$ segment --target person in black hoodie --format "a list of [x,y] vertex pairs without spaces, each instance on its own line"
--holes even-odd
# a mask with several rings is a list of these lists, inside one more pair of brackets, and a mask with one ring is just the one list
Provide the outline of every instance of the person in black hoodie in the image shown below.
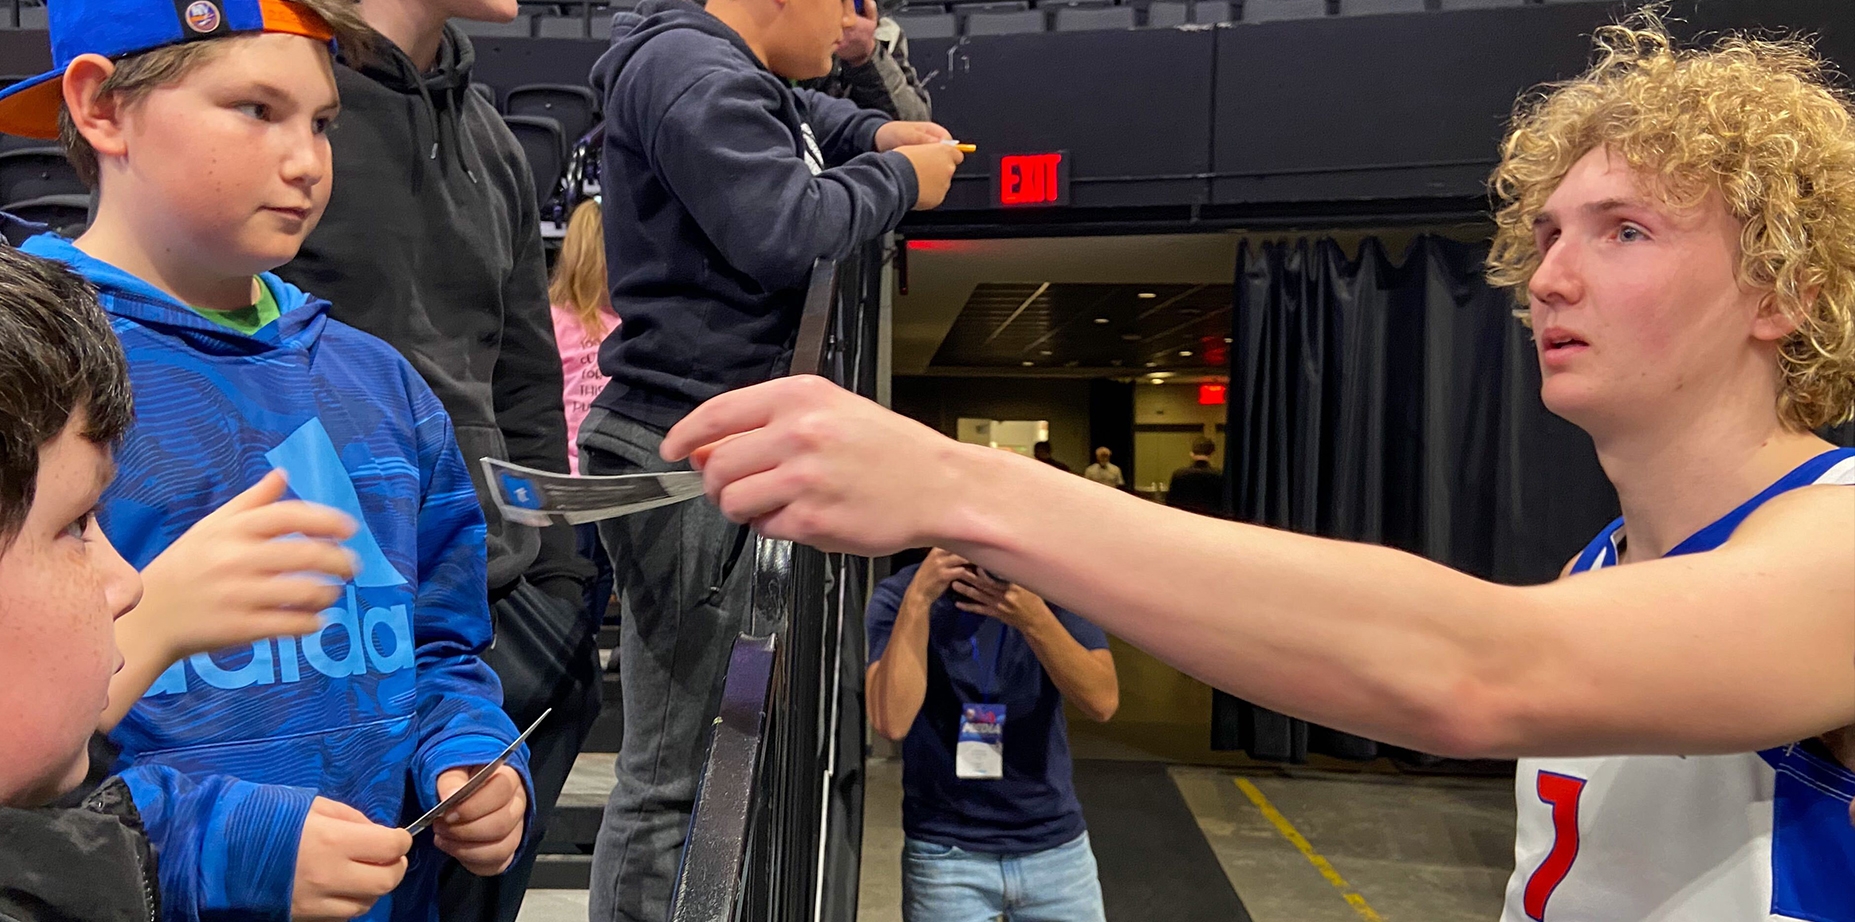
[[[327,212],[294,261],[277,273],[332,302],[331,316],[388,341],[417,369],[450,413],[488,522],[488,583],[498,634],[485,658],[501,677],[509,716],[524,728],[548,706],[556,711],[528,742],[535,791],[536,843],[601,703],[596,627],[583,611],[582,586],[591,568],[576,552],[575,533],[565,526],[539,530],[505,521],[491,500],[478,458],[489,456],[544,470],[567,473],[562,373],[552,329],[538,204],[523,151],[492,105],[470,90],[475,53],[469,39],[447,19],[509,21],[517,14],[516,0],[360,0],[361,14],[382,39],[364,64],[345,59],[335,69],[343,110],[331,131],[335,180]],[[448,921],[514,919],[535,858],[531,847],[499,878],[480,879],[456,867],[445,870],[440,915]]]
[[[829,74],[835,47],[855,15],[849,0],[709,0],[705,9],[687,0],[647,0],[612,21],[611,46],[592,71],[606,118],[601,161],[611,304],[624,323],[602,346],[599,366],[612,379],[581,426],[582,471],[597,475],[673,469],[657,456],[665,431],[706,398],[787,372],[810,271],[818,258],[841,259],[892,230],[910,209],[939,205],[961,156],[944,127],[903,121],[788,84]],[[663,922],[733,639],[746,623],[746,529],[731,524],[709,503],[689,503],[601,523],[627,606],[618,653],[626,720],[616,780],[595,849],[590,898],[591,919]]]

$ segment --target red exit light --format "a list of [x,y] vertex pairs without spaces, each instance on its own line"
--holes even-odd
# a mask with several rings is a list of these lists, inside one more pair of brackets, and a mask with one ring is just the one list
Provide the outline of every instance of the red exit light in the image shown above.
[[1198,403],[1203,406],[1219,406],[1226,405],[1227,399],[1227,385],[1215,383],[1203,383],[1199,384]]
[[1068,204],[1068,170],[1065,152],[1001,156],[998,163],[997,200],[1001,206],[1012,207]]

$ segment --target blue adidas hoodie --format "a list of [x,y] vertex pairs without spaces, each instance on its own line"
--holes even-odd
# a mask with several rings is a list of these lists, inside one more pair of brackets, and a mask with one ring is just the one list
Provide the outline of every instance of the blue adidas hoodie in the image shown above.
[[[166,671],[112,734],[124,753],[119,764],[157,850],[166,919],[288,919],[300,829],[317,794],[351,805],[379,824],[400,825],[437,803],[436,778],[445,769],[486,763],[518,734],[502,710],[499,680],[479,657],[493,636],[486,604],[485,522],[444,409],[409,364],[381,340],[328,318],[328,305],[271,275],[262,276],[282,311],[279,319],[249,337],[205,319],[142,280],[83,253],[65,239],[45,233],[26,242],[23,251],[65,263],[96,285],[129,360],[137,420],[115,456],[119,473],[99,508],[100,523],[125,558],[139,570],[200,519],[277,467],[285,470],[295,496],[341,509],[362,525],[347,545],[360,559],[359,571],[318,633],[191,657]],[[437,871],[445,860],[426,833],[415,843],[405,881],[362,919],[435,920]],[[524,750],[512,762],[534,802]]]

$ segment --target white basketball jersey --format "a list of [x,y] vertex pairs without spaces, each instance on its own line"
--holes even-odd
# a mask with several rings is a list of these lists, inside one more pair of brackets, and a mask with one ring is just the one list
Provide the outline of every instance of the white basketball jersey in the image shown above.
[[[1517,773],[1516,869],[1507,887],[1504,922],[1855,922],[1855,831],[1848,812],[1855,793],[1855,773],[1795,744],[1761,752],[1719,756],[1618,757],[1520,760]],[[1747,515],[1777,494],[1813,484],[1855,484],[1855,449],[1838,449],[1814,459],[1670,552],[1671,556],[1719,548]],[[1617,564],[1619,522],[1612,524],[1578,557],[1573,573]]]

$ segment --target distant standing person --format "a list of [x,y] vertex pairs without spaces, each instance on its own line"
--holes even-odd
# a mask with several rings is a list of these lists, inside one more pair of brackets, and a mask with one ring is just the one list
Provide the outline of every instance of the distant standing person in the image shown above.
[[1218,448],[1213,440],[1202,436],[1193,441],[1190,452],[1191,462],[1188,466],[1177,469],[1172,475],[1166,499],[1167,505],[1203,515],[1225,517],[1225,483],[1223,472],[1211,464],[1211,458]]
[[1090,480],[1117,489],[1123,489],[1126,483],[1121,469],[1111,462],[1112,452],[1108,447],[1098,447],[1095,451],[1095,462],[1085,469],[1084,476]]
[[[602,209],[598,200],[589,199],[580,203],[572,214],[549,287],[549,299],[555,337],[562,363],[568,460],[572,474],[580,474],[577,438],[580,425],[609,379],[597,367],[600,345],[621,323],[611,308],[607,280]],[[594,522],[576,526],[577,551],[595,566],[596,577],[586,585],[585,609],[596,624],[603,622],[612,591],[613,571]]]
[[1050,442],[1046,440],[1035,444],[1033,448],[1033,456],[1037,460],[1068,473],[1073,470],[1065,463],[1054,459]]

